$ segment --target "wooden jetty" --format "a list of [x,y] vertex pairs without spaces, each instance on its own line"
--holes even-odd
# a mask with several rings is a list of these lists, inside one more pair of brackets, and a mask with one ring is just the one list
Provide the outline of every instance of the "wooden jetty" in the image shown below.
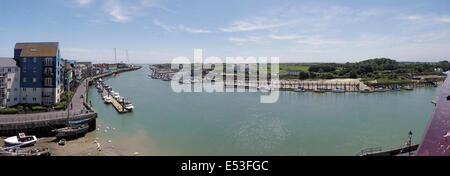
[[108,96],[111,100],[111,105],[112,103],[115,108],[119,113],[124,113],[129,111],[127,110],[118,102],[117,101],[113,96],[109,95]]

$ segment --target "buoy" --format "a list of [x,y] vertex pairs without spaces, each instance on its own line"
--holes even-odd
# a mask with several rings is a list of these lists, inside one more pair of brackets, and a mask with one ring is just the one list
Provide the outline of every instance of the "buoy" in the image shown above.
[[113,141],[109,140],[107,141],[110,143]]
[[136,152],[135,151],[134,155],[138,155],[140,153]]

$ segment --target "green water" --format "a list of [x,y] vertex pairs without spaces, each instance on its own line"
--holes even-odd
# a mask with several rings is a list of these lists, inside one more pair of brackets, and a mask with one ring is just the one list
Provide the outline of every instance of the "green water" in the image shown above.
[[[97,136],[104,138],[109,138],[131,152],[137,151],[141,154],[148,155],[353,155],[362,149],[373,147],[398,147],[404,144],[411,129],[413,133],[413,143],[419,143],[434,107],[431,101],[438,92],[438,88],[422,88],[411,91],[392,92],[367,94],[355,93],[336,94],[330,93],[321,94],[311,93],[281,92],[278,102],[273,104],[259,104],[261,93],[173,93],[169,83],[147,77],[149,70],[146,66],[138,71],[124,73],[105,81],[123,96],[130,99],[135,106],[134,112],[125,114],[118,114],[112,105],[104,104],[94,86],[89,89],[89,98],[99,115],[98,124],[101,129]],[[105,126],[116,129],[102,133]]]

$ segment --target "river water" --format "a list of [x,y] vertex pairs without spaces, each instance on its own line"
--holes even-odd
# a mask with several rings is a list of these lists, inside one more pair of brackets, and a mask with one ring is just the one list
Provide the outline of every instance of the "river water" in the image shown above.
[[348,93],[342,94],[330,93],[320,94],[309,92],[304,93],[288,92],[281,92],[278,102],[271,104],[260,104],[260,96],[264,94],[259,92],[253,93],[176,93],[172,91],[170,83],[147,77],[150,72],[147,65],[136,71],[123,73],[114,77],[105,79],[106,83],[123,96],[131,100],[135,107],[133,112],[119,115],[112,105],[104,104],[99,94],[93,85],[89,89],[89,99],[98,113],[98,126],[100,130],[96,135],[100,138],[110,139],[128,153],[138,152],[142,155],[279,155],[354,155],[362,149],[380,146],[384,148],[400,147],[407,141],[409,131],[413,131],[413,143],[418,143],[423,134],[434,107],[431,101],[438,93],[438,88],[421,88],[409,91],[364,94],[358,93]]

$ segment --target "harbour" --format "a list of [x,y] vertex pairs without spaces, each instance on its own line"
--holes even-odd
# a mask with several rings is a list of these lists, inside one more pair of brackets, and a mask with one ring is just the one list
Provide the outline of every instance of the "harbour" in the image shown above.
[[[411,130],[414,134],[412,138],[413,143],[419,143],[434,106],[431,102],[440,89],[433,87],[417,88],[412,91],[388,91],[381,94],[364,94],[357,92],[334,93],[330,92],[319,93],[307,92],[302,93],[287,91],[281,92],[279,102],[267,105],[259,104],[259,97],[262,92],[222,93],[185,93],[179,94],[172,92],[169,82],[162,81],[148,77],[150,70],[144,66],[141,70],[126,73],[103,80],[108,84],[131,98],[135,104],[148,108],[142,109],[138,108],[131,113],[121,114],[111,110],[111,106],[105,104],[94,86],[90,87],[89,92],[93,106],[99,114],[98,122],[120,130],[119,134],[101,133],[102,138],[107,138],[113,141],[127,141],[127,148],[129,155],[137,151],[141,155],[302,155],[348,155],[353,156],[362,149],[380,146],[387,148],[400,148],[408,138],[407,132]],[[139,82],[141,86],[131,88],[134,82]],[[201,109],[201,111],[192,111],[192,109]]]

